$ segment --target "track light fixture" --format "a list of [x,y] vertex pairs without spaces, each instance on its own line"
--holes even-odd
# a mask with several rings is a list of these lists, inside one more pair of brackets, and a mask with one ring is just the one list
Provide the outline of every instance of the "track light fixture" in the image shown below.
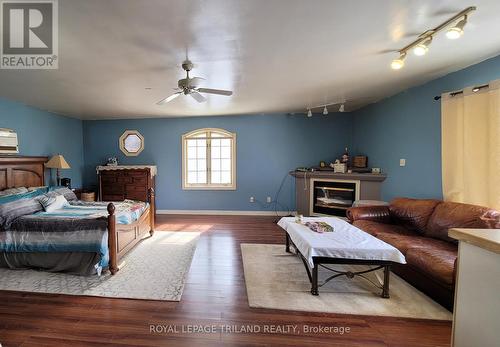
[[309,118],[313,117],[313,113],[312,110],[315,109],[321,109],[322,107],[322,115],[327,116],[330,112],[328,108],[329,107],[330,107],[330,111],[333,107],[336,111],[333,112],[345,112],[345,105],[346,101],[341,101],[343,102],[336,102],[318,105],[306,108],[307,112],[305,113],[308,118]]
[[464,32],[464,28],[467,23],[467,15],[465,15],[464,18],[457,23],[453,27],[449,28],[447,32],[446,33],[447,38],[450,39],[456,39],[460,38],[463,34]]
[[450,39],[457,39],[463,35],[465,25],[467,24],[468,15],[477,9],[476,7],[472,6],[465,9],[433,29],[427,31],[423,33],[414,41],[398,51],[400,55],[399,59],[394,59],[391,63],[391,69],[398,70],[404,67],[404,62],[408,51],[413,50],[414,54],[418,56],[424,56],[428,51],[433,38],[437,33],[447,28],[446,36]]
[[427,53],[429,49],[429,45],[431,44],[432,40],[432,36],[429,36],[429,37],[415,46],[413,50],[413,53],[418,56],[422,56],[426,54]]

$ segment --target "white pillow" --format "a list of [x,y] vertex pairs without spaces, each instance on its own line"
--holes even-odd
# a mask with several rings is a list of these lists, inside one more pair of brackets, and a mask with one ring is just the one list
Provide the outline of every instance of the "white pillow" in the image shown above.
[[68,201],[66,199],[63,195],[58,195],[50,201],[47,205],[43,205],[46,212],[54,212],[54,211],[62,208],[67,205],[68,205]]

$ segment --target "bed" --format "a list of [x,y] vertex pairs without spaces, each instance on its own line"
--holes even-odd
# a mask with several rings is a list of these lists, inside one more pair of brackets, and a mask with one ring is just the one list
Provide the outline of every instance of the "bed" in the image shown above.
[[[2,219],[2,229],[0,229],[0,267],[21,268],[29,267],[53,271],[61,271],[87,275],[100,272],[107,269],[114,275],[118,272],[120,259],[148,234],[154,234],[154,218],[155,198],[153,189],[149,189],[147,201],[104,202],[88,203],[72,200],[62,208],[49,212],[34,210],[35,213],[21,214],[11,220],[6,217]],[[0,192],[11,188],[43,186],[46,157],[24,157],[0,156]],[[22,200],[28,205],[37,198],[30,195]],[[56,196],[59,192],[53,192]]]

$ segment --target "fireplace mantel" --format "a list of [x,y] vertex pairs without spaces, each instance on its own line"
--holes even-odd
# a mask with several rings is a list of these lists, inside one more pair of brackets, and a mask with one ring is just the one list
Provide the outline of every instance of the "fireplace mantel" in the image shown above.
[[360,173],[335,173],[332,171],[321,171],[293,171],[289,174],[296,178],[296,202],[297,212],[305,216],[321,215],[323,214],[314,212],[314,185],[318,182],[325,182],[354,183],[355,189],[355,200],[380,200],[380,194],[381,184],[388,177],[384,174]]
[[385,180],[387,176],[385,174],[361,173],[335,173],[332,171],[325,171],[318,170],[314,171],[309,171],[305,172],[301,171],[291,171],[289,174],[297,178],[305,178],[303,177],[312,178],[327,178],[338,179],[351,180],[370,181],[374,181],[381,182]]

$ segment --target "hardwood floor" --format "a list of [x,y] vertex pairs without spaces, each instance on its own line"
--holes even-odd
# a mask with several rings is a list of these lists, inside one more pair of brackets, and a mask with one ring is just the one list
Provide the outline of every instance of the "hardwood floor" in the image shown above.
[[[284,235],[280,228],[273,224],[274,218],[269,217],[187,216],[157,216],[157,230],[194,231],[202,232],[181,302],[166,302],[39,294],[0,291],[0,343],[4,346],[104,346],[108,345],[135,346],[266,346],[274,345],[309,346],[448,346],[451,334],[451,323],[443,321],[419,320],[395,318],[296,312],[249,308],[247,300],[240,249],[240,243],[284,243]],[[223,326],[249,327],[269,325],[291,325],[305,326],[333,326],[350,328],[350,332],[342,334],[286,333],[238,333],[182,332],[182,328],[205,326]],[[159,330],[175,325],[179,332],[150,332],[151,324]]]

